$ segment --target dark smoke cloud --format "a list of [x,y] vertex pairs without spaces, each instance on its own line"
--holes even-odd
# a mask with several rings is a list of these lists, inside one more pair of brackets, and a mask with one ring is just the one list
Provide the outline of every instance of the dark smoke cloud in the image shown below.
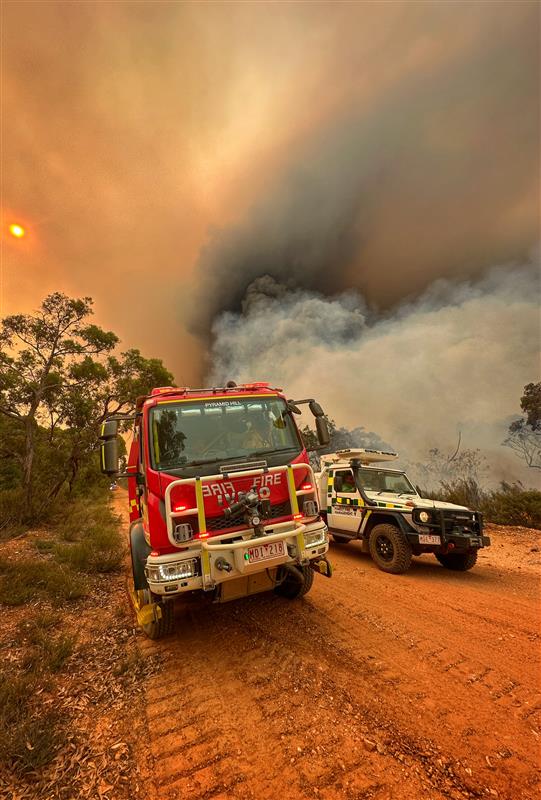
[[414,301],[402,305],[391,314],[380,318],[369,312],[361,296],[352,291],[330,298],[304,290],[286,290],[267,279],[253,283],[248,293],[249,301],[241,313],[225,312],[214,322],[211,385],[222,385],[230,378],[238,381],[265,380],[284,387],[289,396],[317,396],[330,416],[350,429],[363,426],[376,432],[409,460],[422,459],[431,447],[452,451],[460,431],[464,448],[480,448],[488,456],[491,480],[520,478],[531,484],[535,479],[507,449],[501,447],[510,420],[518,411],[523,385],[537,379],[540,333],[538,302],[540,285],[539,256],[535,252],[529,262],[492,269],[480,280],[457,283],[440,280]]
[[[404,74],[370,100],[352,90],[341,107],[288,152],[279,175],[259,188],[259,197],[244,218],[228,228],[215,232],[200,255],[197,272],[202,289],[193,323],[196,330],[206,334],[213,319],[224,310],[239,311],[248,285],[265,274],[288,286],[332,295],[352,286],[360,289],[370,305],[389,308],[407,296],[421,292],[438,277],[462,279],[480,274],[491,265],[525,257],[538,236],[539,99],[538,90],[539,28],[535,6],[493,4],[450,15],[447,4],[440,15],[432,6],[425,21],[432,44],[445,51]],[[447,51],[444,44],[456,25],[471,25],[470,41]],[[321,90],[333,92],[335,83],[346,78],[339,70]]]

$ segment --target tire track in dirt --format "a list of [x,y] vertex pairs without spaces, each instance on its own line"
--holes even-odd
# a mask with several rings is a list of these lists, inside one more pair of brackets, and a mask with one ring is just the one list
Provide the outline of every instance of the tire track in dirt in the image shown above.
[[145,685],[148,739],[140,749],[151,754],[153,782],[147,789],[149,800],[204,800],[292,798],[411,800],[423,796],[435,800],[498,797],[504,800],[532,800],[537,797],[540,696],[536,672],[539,667],[537,623],[539,603],[530,579],[498,564],[500,579],[495,581],[491,565],[483,564],[475,575],[457,576],[421,561],[406,576],[385,576],[352,545],[330,552],[337,571],[331,582],[319,577],[305,600],[290,602],[266,594],[216,607],[204,600],[178,602],[176,634],[157,643],[138,635],[142,654],[160,654],[161,668]]
[[[354,619],[364,626],[372,628],[384,637],[394,639],[423,662],[434,662],[434,668],[440,672],[448,673],[466,686],[478,684],[486,690],[488,695],[493,701],[510,707],[514,713],[525,719],[539,714],[541,695],[537,686],[534,690],[509,673],[506,665],[494,662],[489,666],[486,659],[480,660],[473,655],[456,650],[456,639],[453,639],[453,647],[447,646],[446,637],[447,630],[444,625],[433,631],[430,639],[420,635],[415,625],[416,620],[412,619],[409,624],[386,617],[383,611],[365,610],[353,613]],[[335,609],[346,601],[353,604],[357,596],[346,586],[340,589],[340,601],[329,599],[327,603]],[[527,683],[528,676],[525,672],[525,663],[515,657],[514,666]],[[535,668],[529,678],[531,686],[536,684],[535,670],[539,668],[536,660]],[[469,621],[472,628],[478,615],[474,615]],[[349,633],[350,626],[342,626],[345,632]],[[462,634],[463,639],[466,631],[463,627]],[[415,671],[415,662],[410,666]]]
[[[164,676],[153,679],[148,690],[150,733],[155,760],[156,796],[162,798],[275,797],[280,787],[287,787],[287,797],[385,797],[394,784],[395,790],[403,784],[406,766],[389,753],[383,740],[363,742],[363,736],[377,733],[362,711],[348,702],[346,725],[337,709],[336,699],[343,700],[343,689],[321,669],[317,658],[292,652],[287,644],[270,637],[258,618],[261,611],[267,619],[274,602],[286,607],[279,610],[287,617],[291,607],[280,600],[268,602],[264,597],[238,604],[233,615],[237,624],[231,627],[231,607],[205,609],[212,615],[197,623],[180,612],[181,639],[151,645],[165,652]],[[422,793],[424,784],[430,784],[428,775],[411,774],[408,792]],[[199,714],[187,725],[182,720],[188,709],[199,708]],[[182,687],[177,695],[170,694],[172,672]],[[223,640],[223,627],[229,622],[228,641]],[[173,714],[179,723],[171,730],[170,719]],[[445,797],[437,791],[430,796]],[[168,709],[166,718],[159,712]]]

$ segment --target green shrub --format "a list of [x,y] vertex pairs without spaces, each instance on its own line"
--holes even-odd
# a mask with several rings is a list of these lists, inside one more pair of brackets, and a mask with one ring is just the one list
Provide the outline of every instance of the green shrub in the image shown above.
[[23,493],[21,489],[14,488],[10,489],[4,489],[0,491],[0,538],[6,540],[18,535],[26,529],[25,525],[21,525],[14,510],[20,508],[23,501]]
[[490,492],[485,501],[483,509],[487,519],[497,524],[523,526],[523,527],[541,529],[541,492],[534,490],[526,490],[519,484],[510,484],[503,482],[499,490]]
[[88,573],[105,573],[118,570],[121,566],[124,552],[124,548],[119,531],[119,517],[112,512],[108,504],[104,505],[103,496],[79,499],[67,508],[59,527],[60,535],[66,544],[58,544],[55,549],[57,559],[77,570]]
[[63,510],[61,515],[57,515],[56,520],[59,534],[64,541],[73,542],[83,540],[104,529],[117,528],[119,520],[118,516],[113,513],[103,497],[98,495],[90,498],[78,499],[66,505]]
[[46,539],[37,539],[34,543],[35,548],[41,553],[49,553],[53,551],[55,546],[54,540]]
[[77,570],[88,573],[106,573],[118,570],[121,566],[124,552],[122,543],[116,526],[89,531],[84,540],[67,544],[58,544],[55,549],[56,556],[58,560]]
[[453,482],[442,482],[440,491],[430,494],[431,499],[439,499],[459,505],[465,506],[471,509],[480,510],[485,500],[485,493],[479,485],[473,478],[467,479],[460,479]]
[[502,482],[498,490],[483,490],[474,479],[462,479],[451,483],[442,482],[440,491],[434,492],[422,492],[423,496],[432,499],[437,499],[465,506],[471,509],[480,510],[483,514],[486,522],[511,526],[519,526],[537,529],[541,529],[541,492],[531,489],[526,491],[520,483],[510,484]]
[[37,597],[48,597],[56,601],[76,599],[87,595],[87,585],[82,577],[74,574],[73,571],[53,562],[29,558],[14,561],[0,560],[0,603],[7,605],[20,605]]
[[90,574],[95,573],[107,573],[117,571],[121,568],[123,556],[123,549],[118,540],[118,534],[114,532],[102,532],[100,535],[84,541],[70,544],[58,544],[55,550],[56,558],[61,562],[76,570]]

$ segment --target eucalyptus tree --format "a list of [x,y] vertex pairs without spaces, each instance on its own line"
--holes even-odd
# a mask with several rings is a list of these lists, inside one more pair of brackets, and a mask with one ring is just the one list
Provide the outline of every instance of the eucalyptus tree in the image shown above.
[[133,412],[137,395],[147,394],[154,385],[170,385],[174,378],[159,359],[147,359],[135,348],[117,355],[118,338],[113,332],[104,330],[89,321],[92,312],[92,298],[72,299],[58,291],[46,297],[37,313],[7,316],[2,322],[0,329],[0,412],[7,424],[1,426],[6,433],[0,446],[0,457],[17,463],[17,469],[3,470],[3,474],[20,475],[22,498],[18,519],[31,519],[34,513],[33,503],[36,453],[38,447],[40,458],[39,476],[42,503],[57,494],[65,483],[72,487],[81,465],[95,449],[100,424],[109,414]]

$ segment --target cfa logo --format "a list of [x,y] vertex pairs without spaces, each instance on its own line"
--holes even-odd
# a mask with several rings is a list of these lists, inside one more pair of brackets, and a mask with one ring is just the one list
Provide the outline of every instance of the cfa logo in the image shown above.
[[[271,492],[271,487],[280,485],[282,481],[282,477],[283,473],[270,473],[256,476],[251,485],[239,490],[244,492],[253,487],[257,492],[261,499],[269,499]],[[202,491],[204,497],[223,497],[227,495],[234,501],[237,495],[237,491],[234,485],[231,481],[203,484]]]

